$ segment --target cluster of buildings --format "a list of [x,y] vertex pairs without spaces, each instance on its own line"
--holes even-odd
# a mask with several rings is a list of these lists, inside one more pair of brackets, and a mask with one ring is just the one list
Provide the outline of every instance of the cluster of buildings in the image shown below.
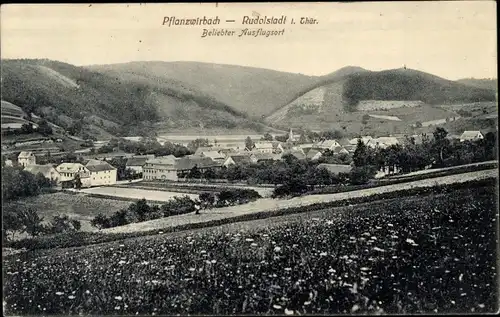
[[[235,165],[281,160],[283,156],[289,154],[300,160],[306,159],[314,161],[319,159],[326,154],[331,155],[348,155],[354,152],[359,140],[369,147],[376,147],[383,148],[398,144],[404,144],[406,137],[395,137],[391,136],[374,138],[370,136],[363,136],[358,138],[333,140],[321,140],[315,143],[303,144],[297,144],[296,136],[290,131],[288,142],[268,141],[255,142],[252,148],[237,146],[214,144],[208,147],[199,147],[194,154],[178,158],[172,155],[161,157],[150,155],[135,156],[129,157],[125,166],[136,173],[142,173],[143,180],[166,180],[177,181],[186,177],[196,166],[200,173],[210,169],[214,170]],[[34,174],[42,173],[45,177],[64,185],[73,183],[77,174],[80,179],[83,187],[111,185],[116,184],[117,178],[117,169],[104,160],[89,159],[84,163],[63,163],[57,166],[36,164],[36,155],[32,152],[21,152],[18,157],[18,164]],[[482,139],[485,138],[480,131],[464,131],[459,138],[461,142]],[[422,140],[421,136],[414,135],[414,140],[419,144]]]
[[87,160],[85,164],[79,163],[63,163],[56,166],[50,164],[40,165],[36,164],[36,157],[33,152],[21,152],[18,157],[18,165],[24,167],[24,170],[36,174],[41,173],[47,178],[63,186],[72,186],[78,174],[82,187],[90,187],[116,184],[117,180],[117,169],[105,161],[97,160]]

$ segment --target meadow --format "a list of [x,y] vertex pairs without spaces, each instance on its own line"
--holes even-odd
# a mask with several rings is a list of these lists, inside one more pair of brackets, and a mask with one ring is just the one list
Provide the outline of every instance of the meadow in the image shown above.
[[495,312],[498,308],[498,294],[495,233],[498,224],[495,187],[490,184],[427,196],[388,200],[375,204],[365,204],[284,217],[279,221],[237,224],[222,227],[133,239],[78,248],[47,250],[17,254],[4,259],[4,311],[9,314],[66,314],[130,315],[169,314],[299,314],[372,313],[467,313]]
[[130,205],[130,201],[124,201],[91,197],[80,194],[75,194],[58,192],[31,197],[16,201],[4,204],[2,208],[9,208],[10,203],[20,206],[34,208],[38,212],[40,216],[45,218],[45,220],[50,221],[54,215],[66,215],[73,220],[79,220],[82,225],[81,231],[93,231],[97,230],[90,225],[90,220],[100,213],[109,216],[115,212]]

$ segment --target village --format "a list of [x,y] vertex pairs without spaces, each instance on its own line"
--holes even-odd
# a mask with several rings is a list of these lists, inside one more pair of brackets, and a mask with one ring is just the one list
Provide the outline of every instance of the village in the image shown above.
[[[313,143],[300,143],[300,135],[296,134],[290,129],[286,142],[258,140],[253,141],[249,138],[240,142],[209,142],[208,146],[199,146],[193,154],[180,157],[169,155],[165,156],[124,154],[118,157],[126,159],[126,166],[135,176],[147,181],[186,181],[191,171],[195,168],[201,172],[226,168],[233,165],[252,164],[268,161],[279,161],[286,155],[291,155],[299,160],[317,161],[325,155],[347,158],[346,163],[354,152],[359,140],[371,148],[387,148],[393,145],[404,145],[406,137],[398,136],[381,137],[363,136],[357,138],[323,139]],[[6,166],[18,166],[33,174],[40,173],[63,188],[77,187],[82,188],[116,185],[118,180],[117,168],[108,162],[113,157],[108,154],[98,154],[85,158],[82,163],[74,162],[65,162],[57,165],[53,164],[37,164],[37,155],[29,151],[22,151],[17,157],[17,162],[6,160]],[[447,136],[451,139],[456,138],[461,142],[479,140],[485,138],[480,131],[465,131],[459,136]],[[349,164],[334,164],[323,163],[318,166],[323,167],[332,173],[349,172],[353,162]],[[412,137],[416,144],[422,143],[422,135],[413,135]],[[388,171],[378,171],[376,178],[383,177]],[[208,177],[203,181],[211,181]]]

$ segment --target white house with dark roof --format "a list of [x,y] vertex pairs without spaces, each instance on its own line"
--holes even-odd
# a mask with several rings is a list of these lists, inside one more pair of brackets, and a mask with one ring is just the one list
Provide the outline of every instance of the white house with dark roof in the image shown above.
[[117,169],[108,163],[104,161],[96,160],[91,160],[84,166],[90,171],[90,176],[91,186],[96,186],[111,185],[116,184],[117,180]]
[[36,157],[33,152],[28,152],[22,151],[18,156],[18,161],[19,165],[24,167],[28,165],[35,165],[36,163]]
[[253,151],[256,151],[262,153],[273,153],[274,149],[273,142],[269,142],[256,142],[254,145]]
[[482,139],[484,139],[484,137],[480,131],[464,131],[460,137],[460,142],[469,141],[474,141]]
[[82,183],[82,187],[89,187],[93,185],[91,185],[90,172],[87,167],[80,163],[63,163],[55,167],[60,176],[60,182],[66,182],[73,181],[78,173]]

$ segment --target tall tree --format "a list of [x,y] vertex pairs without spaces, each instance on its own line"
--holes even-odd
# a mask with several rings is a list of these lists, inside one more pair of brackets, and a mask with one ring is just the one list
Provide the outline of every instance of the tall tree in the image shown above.
[[245,145],[246,149],[251,150],[253,149],[255,145],[253,141],[250,137],[249,135],[245,140]]

